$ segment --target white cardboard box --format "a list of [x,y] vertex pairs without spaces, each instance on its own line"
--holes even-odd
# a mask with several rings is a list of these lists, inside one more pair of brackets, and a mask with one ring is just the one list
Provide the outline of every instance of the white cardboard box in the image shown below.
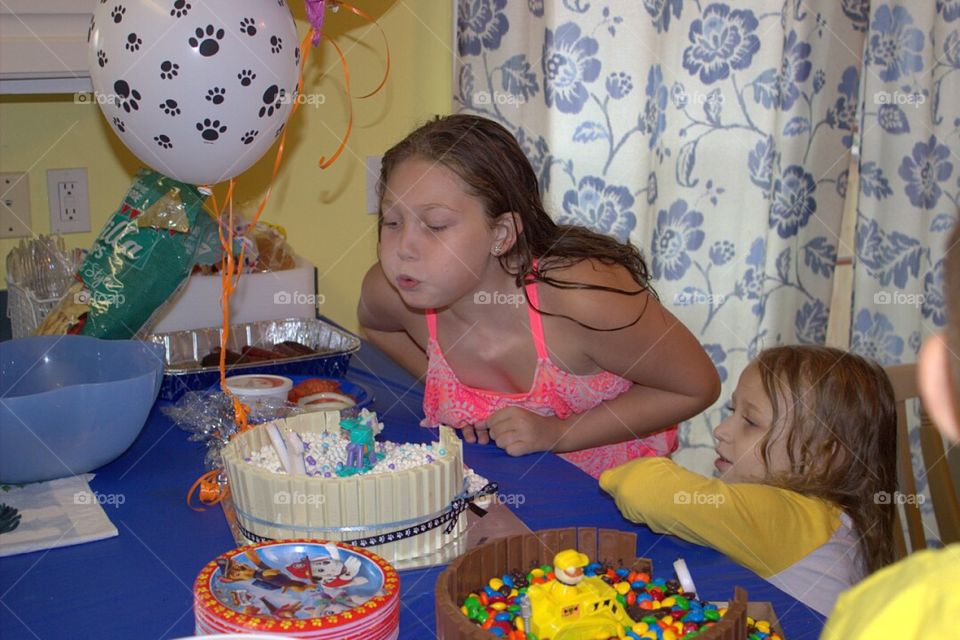
[[[314,264],[297,257],[295,269],[274,272],[242,274],[236,289],[230,300],[230,324],[289,318],[316,318],[317,301]],[[151,321],[149,332],[153,334],[218,326],[222,325],[223,319],[221,304],[221,279],[219,275],[209,276],[191,275],[186,284]]]

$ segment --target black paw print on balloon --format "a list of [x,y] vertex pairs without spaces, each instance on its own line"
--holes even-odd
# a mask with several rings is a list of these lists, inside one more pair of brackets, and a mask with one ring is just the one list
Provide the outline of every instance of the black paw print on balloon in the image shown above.
[[223,39],[225,33],[223,29],[217,29],[212,25],[208,24],[205,29],[199,27],[195,31],[195,37],[190,37],[188,41],[191,47],[198,50],[201,55],[205,57],[210,57],[216,55],[220,48],[219,41]]
[[161,63],[160,68],[161,72],[160,75],[162,80],[169,80],[175,78],[179,72],[179,65],[169,60],[166,60]]
[[301,51],[298,45],[295,49],[295,64],[298,68],[300,66],[301,58]]
[[225,89],[218,87],[213,87],[212,89],[208,90],[206,96],[205,95],[206,100],[211,102],[216,105],[222,104],[225,99]]
[[186,0],[176,0],[173,5],[173,7],[170,12],[170,15],[173,17],[180,18],[186,16],[192,7]]
[[98,65],[102,68],[107,64],[108,60],[107,56],[103,50],[98,50],[97,57]]
[[242,143],[247,145],[251,144],[259,133],[259,130],[250,130],[245,133],[241,138]]
[[213,142],[219,139],[220,135],[227,131],[227,127],[221,124],[219,120],[213,120],[206,118],[201,122],[196,123],[197,130],[201,132],[201,137],[207,142]]
[[176,116],[181,113],[181,109],[180,109],[177,101],[172,99],[168,99],[160,104],[160,109],[166,114],[172,116]]
[[166,134],[161,134],[154,137],[154,139],[161,148],[168,149],[172,148],[173,146],[171,139]]
[[136,33],[131,32],[127,37],[127,41],[125,44],[125,48],[129,51],[134,52],[139,50],[142,44],[142,39],[138,37]]
[[283,47],[282,40],[279,36],[273,35],[270,39],[271,47],[271,51],[275,54],[280,52]]
[[252,37],[256,35],[257,30],[254,19],[250,18],[242,18],[240,25],[240,31],[245,34]]
[[114,91],[120,98],[120,105],[125,112],[129,113],[133,110],[139,110],[139,102],[142,98],[141,94],[135,89],[131,88],[129,84],[123,80],[119,80],[114,83]]
[[262,97],[263,105],[259,111],[259,117],[270,116],[279,108],[285,95],[285,91],[276,85],[271,85],[264,93]]
[[250,86],[252,82],[257,76],[252,70],[244,69],[237,76],[242,86]]
[[125,132],[126,128],[125,124],[119,117],[113,117],[113,123],[117,130],[121,132],[121,133]]
[[111,17],[115,23],[120,23],[123,19],[123,17],[126,11],[125,7],[121,6],[116,6],[111,12]]

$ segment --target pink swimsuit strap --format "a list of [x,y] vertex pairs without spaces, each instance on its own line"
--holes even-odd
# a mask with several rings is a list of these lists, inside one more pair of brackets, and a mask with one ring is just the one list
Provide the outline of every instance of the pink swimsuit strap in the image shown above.
[[[532,307],[540,308],[536,284],[532,281],[526,283],[524,287],[528,302],[526,306],[535,348],[539,360],[549,360],[549,354],[546,346],[541,315]],[[439,346],[437,331],[437,321],[435,309],[428,309],[425,313],[429,339]]]

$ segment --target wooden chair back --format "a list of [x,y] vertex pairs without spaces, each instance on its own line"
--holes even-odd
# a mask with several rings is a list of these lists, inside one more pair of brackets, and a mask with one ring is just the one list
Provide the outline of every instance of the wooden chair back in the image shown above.
[[[953,477],[945,450],[942,437],[921,405],[920,410],[920,437],[922,468],[914,469],[909,439],[906,400],[920,399],[915,364],[888,366],[886,372],[890,379],[896,399],[898,475],[901,495],[912,497],[918,496],[916,478],[926,477],[940,539],[944,545],[960,541],[960,504],[957,497],[957,478]],[[926,533],[917,500],[902,500],[903,515],[910,543],[910,552],[926,548]],[[898,509],[898,520],[895,530],[897,550],[900,557],[905,556],[908,552]]]

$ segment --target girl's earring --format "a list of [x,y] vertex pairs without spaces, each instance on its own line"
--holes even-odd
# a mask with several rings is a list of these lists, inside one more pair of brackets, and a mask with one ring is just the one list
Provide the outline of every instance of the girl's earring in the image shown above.
[[501,252],[502,248],[502,242],[499,242],[494,246],[493,253],[495,256],[499,256]]

